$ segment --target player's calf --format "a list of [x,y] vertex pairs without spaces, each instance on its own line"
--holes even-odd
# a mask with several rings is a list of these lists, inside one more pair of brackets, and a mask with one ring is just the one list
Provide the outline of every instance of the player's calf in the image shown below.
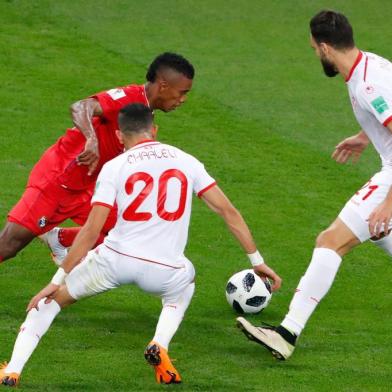
[[18,252],[31,242],[36,236],[33,232],[18,224],[13,222],[7,222],[4,228],[0,233],[0,262],[7,260],[16,256]]

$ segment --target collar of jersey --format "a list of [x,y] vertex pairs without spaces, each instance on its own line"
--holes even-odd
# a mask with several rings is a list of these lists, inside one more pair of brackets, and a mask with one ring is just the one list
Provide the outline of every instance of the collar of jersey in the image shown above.
[[152,139],[144,139],[140,141],[134,145],[131,149],[135,148],[136,147],[140,147],[141,144],[150,143],[160,144],[161,143],[157,141]]
[[350,71],[348,76],[345,80],[346,84],[349,81],[357,66],[360,62],[362,59],[363,55],[362,51],[359,51],[359,53]]

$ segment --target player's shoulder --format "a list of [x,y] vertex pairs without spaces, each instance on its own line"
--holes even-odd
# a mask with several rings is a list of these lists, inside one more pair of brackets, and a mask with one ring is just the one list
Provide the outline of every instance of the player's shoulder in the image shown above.
[[105,170],[107,172],[113,172],[117,173],[121,167],[122,166],[126,163],[128,158],[127,154],[127,150],[119,155],[112,159],[108,161],[103,165],[103,169],[101,170]]
[[387,59],[376,54],[369,52],[365,52],[366,59],[365,60],[364,79],[363,77],[364,84],[368,84],[383,85],[387,82],[392,81],[392,63]]
[[167,144],[161,144],[162,148],[168,148],[174,150],[172,151],[176,151],[176,154],[183,159],[188,160],[194,162],[194,161],[198,161],[198,159],[190,153],[185,151],[180,148],[173,145]]
[[363,97],[367,100],[371,98],[375,94],[379,93],[380,90],[385,91],[385,89],[392,91],[392,63],[388,60],[376,54],[369,52],[363,52],[365,56],[364,62],[363,73],[359,79],[358,77],[355,87],[355,94],[359,97]]

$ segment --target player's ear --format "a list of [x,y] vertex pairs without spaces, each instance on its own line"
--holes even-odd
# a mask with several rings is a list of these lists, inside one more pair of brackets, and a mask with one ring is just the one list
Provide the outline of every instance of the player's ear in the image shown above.
[[319,49],[321,53],[325,56],[329,54],[330,53],[330,49],[329,45],[323,42],[322,41],[319,45]]
[[114,131],[116,132],[116,135],[121,144],[124,144],[123,139],[123,135],[121,131],[119,130]]
[[159,88],[159,92],[162,92],[168,89],[169,85],[167,81],[165,79],[161,78],[158,83]]

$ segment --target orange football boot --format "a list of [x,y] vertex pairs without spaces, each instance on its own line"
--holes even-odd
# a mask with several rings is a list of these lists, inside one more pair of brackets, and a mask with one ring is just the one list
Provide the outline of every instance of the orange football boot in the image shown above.
[[19,381],[20,375],[16,373],[7,373],[6,374],[5,369],[7,366],[7,362],[3,362],[5,363],[0,364],[0,384],[11,387],[15,387],[18,385]]
[[169,357],[166,349],[165,349],[157,343],[152,341],[148,345],[144,353],[145,358],[148,363],[149,364],[154,367],[156,379],[157,383],[171,384],[172,383],[181,383],[181,379],[180,375],[173,365]]

